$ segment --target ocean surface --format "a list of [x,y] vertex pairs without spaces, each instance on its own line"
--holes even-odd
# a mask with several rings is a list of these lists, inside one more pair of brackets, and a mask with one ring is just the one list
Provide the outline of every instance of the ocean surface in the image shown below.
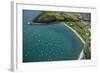
[[23,10],[23,54],[22,52],[23,56],[23,62],[26,63],[31,62],[35,62],[52,61],[60,61],[67,60],[65,61],[70,60],[78,60],[80,54],[84,45],[82,41],[77,36],[73,31],[68,28],[62,23],[58,23],[42,24],[35,24],[35,23],[31,25],[28,24],[28,22],[32,21],[37,15],[41,13],[41,11],[27,10]]

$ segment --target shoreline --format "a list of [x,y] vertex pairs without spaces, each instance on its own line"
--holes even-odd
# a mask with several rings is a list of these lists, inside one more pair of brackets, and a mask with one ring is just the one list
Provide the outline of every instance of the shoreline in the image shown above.
[[[65,23],[63,24],[70,29],[75,33],[78,38],[79,36],[79,38],[83,43],[84,45],[85,43],[85,42],[79,34],[72,28]],[[78,60],[81,60],[84,55],[83,48],[79,56]]]
[[[69,26],[64,22],[60,22],[64,24],[64,26],[68,27],[71,31],[72,29],[72,32],[74,32],[78,38],[82,41],[83,44],[85,44],[85,42],[81,36],[75,31],[77,30],[75,30]],[[84,54],[83,50],[84,52],[83,48],[78,58],[78,60],[81,60],[83,58]],[[38,24],[44,24],[42,23],[35,23],[35,25]],[[33,24],[32,22],[31,25]]]

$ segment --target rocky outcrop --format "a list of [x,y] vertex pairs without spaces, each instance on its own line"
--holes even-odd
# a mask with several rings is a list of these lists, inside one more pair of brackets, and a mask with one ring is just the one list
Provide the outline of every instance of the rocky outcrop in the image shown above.
[[82,20],[86,21],[90,21],[91,19],[91,14],[89,13],[79,13],[80,17],[81,15]]

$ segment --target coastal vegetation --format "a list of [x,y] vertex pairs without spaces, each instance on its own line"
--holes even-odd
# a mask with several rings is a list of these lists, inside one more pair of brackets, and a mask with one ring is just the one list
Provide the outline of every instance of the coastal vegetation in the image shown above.
[[91,39],[90,35],[91,36],[90,30],[91,26],[90,28],[90,22],[88,21],[83,20],[81,15],[77,13],[73,12],[62,12],[48,11],[43,11],[33,20],[32,21],[32,22],[39,23],[44,23],[59,22],[65,22],[67,26],[68,25],[69,26],[77,32],[85,42],[84,51],[84,55],[83,59],[91,59],[91,50],[90,46],[92,45],[90,45],[91,43],[90,41]]
[[59,12],[47,11],[42,11],[44,12],[40,13],[41,14],[37,16],[33,21],[33,22],[42,23],[48,23],[58,21],[67,21],[65,22],[70,21],[76,21],[80,20],[80,17],[73,13],[69,12],[65,13],[63,12]]

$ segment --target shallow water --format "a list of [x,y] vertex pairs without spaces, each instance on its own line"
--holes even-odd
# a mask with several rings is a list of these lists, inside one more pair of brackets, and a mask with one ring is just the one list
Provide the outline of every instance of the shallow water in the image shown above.
[[34,23],[33,25],[29,25],[28,22],[35,18],[39,13],[40,15],[40,11],[27,10],[23,10],[23,62],[31,62],[48,61],[53,61],[70,60],[77,60],[84,45],[82,42],[76,35],[73,31],[68,28],[62,23],[53,23],[45,25],[43,24],[38,25]]

